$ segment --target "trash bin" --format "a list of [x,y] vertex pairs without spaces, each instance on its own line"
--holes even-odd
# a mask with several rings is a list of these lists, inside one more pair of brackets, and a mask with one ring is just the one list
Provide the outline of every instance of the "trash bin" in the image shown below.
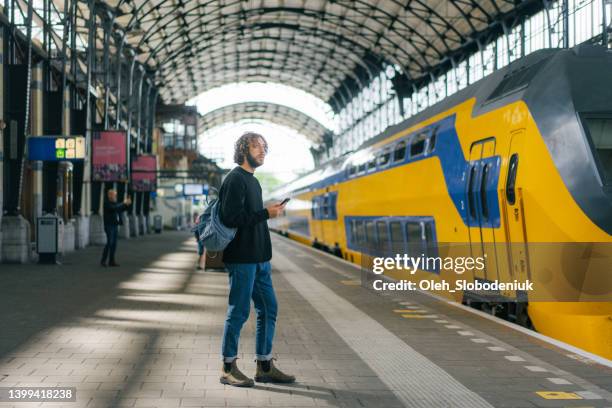
[[161,215],[155,215],[154,218],[154,227],[155,233],[160,234],[162,231],[163,224],[163,220]]
[[56,263],[56,257],[59,251],[59,236],[60,218],[53,215],[38,217],[37,218],[36,243],[37,251],[39,255],[39,263],[43,263],[52,264]]

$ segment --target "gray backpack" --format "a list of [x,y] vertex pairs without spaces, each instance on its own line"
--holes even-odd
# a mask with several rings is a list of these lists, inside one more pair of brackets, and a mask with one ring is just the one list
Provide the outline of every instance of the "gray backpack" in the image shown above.
[[223,251],[235,236],[237,229],[226,227],[222,222],[219,215],[220,205],[218,198],[214,198],[209,204],[202,215],[199,217],[199,221],[192,231],[197,233],[199,241],[203,244],[207,251],[216,252]]

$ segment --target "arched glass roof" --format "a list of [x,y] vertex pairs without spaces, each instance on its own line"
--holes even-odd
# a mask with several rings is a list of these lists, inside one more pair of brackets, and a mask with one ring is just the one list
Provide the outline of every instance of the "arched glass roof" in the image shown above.
[[339,110],[379,72],[390,65],[409,82],[427,76],[435,66],[446,63],[467,46],[474,46],[476,38],[509,14],[534,4],[541,8],[541,1],[522,0],[336,0],[332,1],[312,0],[107,0],[107,4],[117,12],[115,23],[126,30],[128,43],[138,51],[138,59],[156,71],[156,79],[162,100],[167,103],[181,103],[200,93],[227,83],[243,81],[282,82],[312,93]]
[[323,142],[325,134],[331,132],[320,123],[309,116],[295,109],[282,105],[266,102],[245,102],[225,106],[205,114],[202,119],[201,131],[205,131],[216,127],[225,123],[236,122],[249,119],[258,119],[267,121],[291,128],[303,135],[316,144]]

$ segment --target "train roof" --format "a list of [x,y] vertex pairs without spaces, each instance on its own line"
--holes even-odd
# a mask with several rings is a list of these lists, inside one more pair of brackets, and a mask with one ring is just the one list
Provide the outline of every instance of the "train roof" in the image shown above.
[[271,193],[272,197],[284,196],[290,193],[306,191],[313,183],[319,185],[321,181],[332,177],[343,170],[344,166],[350,161],[376,145],[405,129],[413,127],[462,103],[472,98],[477,99],[472,114],[477,116],[513,102],[522,99],[530,81],[556,55],[563,52],[588,52],[592,48],[597,47],[579,46],[572,49],[542,49],[516,60],[474,83],[403,121],[388,127],[378,135],[364,142],[354,151],[349,152],[304,175]]

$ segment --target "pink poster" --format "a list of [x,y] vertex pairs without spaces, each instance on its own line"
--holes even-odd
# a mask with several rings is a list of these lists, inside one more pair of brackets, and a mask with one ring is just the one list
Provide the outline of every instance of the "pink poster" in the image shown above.
[[125,131],[116,131],[102,131],[94,132],[92,151],[92,180],[105,182],[128,181],[127,154],[127,135]]
[[156,175],[157,167],[156,156],[150,155],[141,155],[134,159],[131,164],[131,173],[132,187],[133,191],[149,192],[156,190]]

